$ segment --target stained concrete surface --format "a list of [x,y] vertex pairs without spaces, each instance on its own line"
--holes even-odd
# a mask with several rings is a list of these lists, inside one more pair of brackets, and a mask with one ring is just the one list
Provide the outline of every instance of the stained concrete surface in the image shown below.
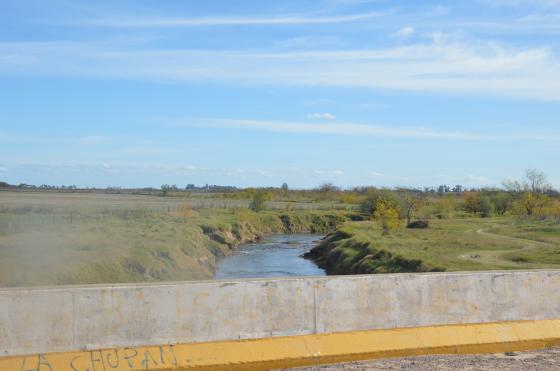
[[17,289],[0,289],[0,356],[70,351],[144,345],[171,344],[276,337],[453,324],[467,324],[510,321],[560,319],[560,270],[542,270],[537,271],[444,273],[264,279],[120,285],[104,285]]

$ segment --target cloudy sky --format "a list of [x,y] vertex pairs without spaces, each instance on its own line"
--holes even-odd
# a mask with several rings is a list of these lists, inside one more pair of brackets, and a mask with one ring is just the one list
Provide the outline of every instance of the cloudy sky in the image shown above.
[[293,187],[312,187],[327,181],[340,185],[431,186],[445,183],[472,186],[500,185],[503,179],[520,177],[527,167],[543,169],[555,186],[560,186],[560,0],[477,0],[448,2],[363,0],[223,1],[158,1],[3,0],[0,4],[0,181],[88,186],[158,186],[162,184],[227,184],[241,186],[279,185],[285,181]]

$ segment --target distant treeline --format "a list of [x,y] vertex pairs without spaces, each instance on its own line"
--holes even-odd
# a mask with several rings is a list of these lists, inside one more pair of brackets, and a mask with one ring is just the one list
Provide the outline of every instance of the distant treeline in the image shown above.
[[[537,192],[552,198],[560,198],[560,192],[548,184],[545,176],[542,172],[535,170],[527,170],[523,181],[505,181],[502,188],[492,187],[467,187],[459,184],[455,185],[442,184],[436,187],[405,187],[383,188],[372,186],[360,186],[347,189],[343,189],[331,183],[325,183],[313,189],[291,189],[286,182],[278,187],[254,187],[242,188],[226,185],[208,185],[198,186],[190,183],[183,187],[175,185],[165,184],[158,188],[152,187],[135,188],[113,187],[98,188],[94,187],[79,187],[75,185],[32,185],[23,183],[15,185],[0,181],[0,189],[9,190],[61,191],[68,192],[90,192],[136,194],[143,194],[165,196],[176,196],[195,195],[199,193],[209,193],[213,197],[233,199],[254,199],[257,194],[266,200],[281,201],[308,202],[326,201],[349,204],[361,204],[373,193],[381,190],[385,192],[396,194],[412,194],[427,197],[437,196],[462,195],[472,200],[475,194],[479,197],[493,197],[506,194],[512,196],[528,191]],[[498,211],[503,208],[497,207]]]

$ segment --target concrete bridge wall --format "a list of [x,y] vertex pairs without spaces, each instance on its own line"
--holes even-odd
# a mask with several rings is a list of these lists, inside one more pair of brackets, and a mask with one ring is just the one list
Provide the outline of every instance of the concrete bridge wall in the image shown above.
[[123,347],[177,344],[322,334],[441,325],[485,323],[560,319],[560,271],[500,272],[411,274],[202,282],[62,287],[18,289],[0,289],[0,357]]

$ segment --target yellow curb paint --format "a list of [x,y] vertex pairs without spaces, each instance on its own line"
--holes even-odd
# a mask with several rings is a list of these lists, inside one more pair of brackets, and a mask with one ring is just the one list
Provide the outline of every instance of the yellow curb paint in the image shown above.
[[560,345],[560,320],[542,320],[476,324],[449,325],[325,334],[232,341],[152,346],[142,346],[86,351],[40,354],[0,358],[0,371],[65,371],[184,370],[258,370],[371,359],[436,354],[460,354],[491,353],[537,349]]

